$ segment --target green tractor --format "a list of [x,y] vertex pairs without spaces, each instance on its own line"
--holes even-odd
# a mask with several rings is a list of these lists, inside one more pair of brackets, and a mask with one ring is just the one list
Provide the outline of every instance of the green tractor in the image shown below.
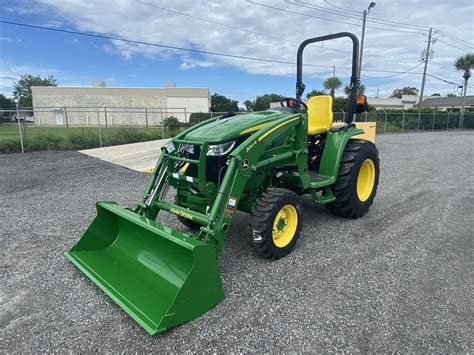
[[[281,101],[281,108],[238,115],[229,114],[204,121],[179,134],[165,145],[140,203],[134,208],[123,207],[108,201],[97,202],[97,216],[80,240],[66,255],[87,276],[151,334],[161,333],[177,325],[193,320],[206,312],[223,299],[224,295],[218,265],[218,257],[237,210],[250,213],[248,240],[257,253],[266,258],[279,259],[294,250],[302,228],[301,195],[309,194],[316,203],[323,204],[334,214],[347,218],[362,217],[373,203],[379,179],[379,159],[375,144],[375,125],[371,123],[352,123],[354,115],[366,111],[366,97],[356,97],[358,85],[358,41],[355,35],[344,32],[305,40],[298,48],[296,98],[286,98]],[[351,88],[348,112],[345,122],[333,123],[332,96],[316,96],[303,103],[302,62],[304,48],[309,44],[343,37],[351,38],[353,46]],[[173,213],[186,227],[183,232],[170,228],[156,220],[159,213]],[[174,198],[167,198],[171,186],[175,191]]]

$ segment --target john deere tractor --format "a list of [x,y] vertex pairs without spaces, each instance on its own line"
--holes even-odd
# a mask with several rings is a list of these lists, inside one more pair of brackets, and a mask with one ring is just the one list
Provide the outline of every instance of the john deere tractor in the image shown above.
[[[67,257],[98,286],[151,334],[163,332],[174,326],[190,321],[205,313],[224,298],[218,266],[218,258],[237,210],[247,212],[250,220],[247,238],[255,251],[265,258],[278,259],[293,251],[302,230],[303,211],[299,197],[308,193],[316,203],[325,205],[332,213],[345,218],[357,218],[366,214],[373,202],[379,179],[379,159],[375,143],[375,123],[353,123],[353,117],[366,110],[366,97],[356,97],[358,86],[358,39],[353,34],[344,32],[305,40],[297,50],[297,67],[296,97],[282,99],[280,108],[237,115],[228,114],[201,122],[176,136],[164,146],[141,202],[134,208],[123,207],[108,201],[97,202],[97,216],[78,243],[67,253]],[[346,122],[333,123],[332,96],[312,96],[306,103],[301,100],[305,87],[302,81],[303,51],[308,44],[345,37],[353,41],[351,91]],[[166,213],[174,214],[186,227],[179,231],[162,224],[159,216]],[[171,187],[175,193],[168,194]]]

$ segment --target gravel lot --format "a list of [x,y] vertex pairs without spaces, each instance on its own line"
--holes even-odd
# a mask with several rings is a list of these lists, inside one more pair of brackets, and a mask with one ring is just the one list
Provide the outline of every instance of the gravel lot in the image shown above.
[[[309,198],[304,198],[305,215],[302,236],[294,252],[280,261],[273,262],[258,258],[246,241],[247,214],[238,214],[229,234],[220,262],[226,298],[203,317],[158,336],[150,336],[68,261],[63,253],[78,240],[95,215],[94,201],[103,199],[131,205],[140,199],[148,177],[138,173],[73,152],[44,152],[0,156],[0,353],[35,351],[184,352],[342,351],[472,353],[473,250],[472,246],[474,198],[473,168],[474,136],[472,132],[447,132],[380,136],[378,144],[381,160],[381,178],[377,198],[368,215],[358,220],[346,220],[334,217],[321,207],[314,206]],[[162,220],[170,226],[177,226],[173,216]]]

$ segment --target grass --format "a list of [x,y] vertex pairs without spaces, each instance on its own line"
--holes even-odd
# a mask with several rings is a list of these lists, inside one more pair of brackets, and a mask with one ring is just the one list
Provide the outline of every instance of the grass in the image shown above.
[[[23,131],[24,133],[24,146],[26,151],[47,150],[72,150],[92,148],[100,146],[99,127],[44,127],[26,126]],[[102,127],[100,133],[102,140],[103,146],[107,146],[139,142],[159,139],[163,138],[162,128],[109,127],[109,128]],[[5,123],[0,125],[0,153],[9,153],[21,151],[18,124]],[[173,136],[180,130],[164,130],[164,137],[165,139]]]

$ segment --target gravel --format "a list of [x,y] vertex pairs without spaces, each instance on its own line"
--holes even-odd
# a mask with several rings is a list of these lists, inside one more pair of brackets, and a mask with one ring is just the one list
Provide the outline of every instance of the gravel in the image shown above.
[[[294,252],[281,260],[272,262],[258,257],[246,242],[247,215],[238,212],[219,261],[226,298],[202,317],[159,336],[150,336],[65,258],[64,254],[80,237],[95,215],[94,203],[98,200],[113,200],[128,206],[140,200],[148,176],[73,152],[41,152],[0,156],[0,352],[89,351],[114,352],[259,352],[272,351],[417,352],[458,353],[472,352],[472,306],[473,264],[472,249],[474,194],[472,171],[474,151],[474,132],[441,132],[431,133],[380,136],[378,144],[381,161],[381,177],[377,197],[368,215],[358,220],[345,220],[334,216],[305,196],[303,203],[305,212],[302,236]],[[175,217],[160,218],[167,225],[178,227]]]

